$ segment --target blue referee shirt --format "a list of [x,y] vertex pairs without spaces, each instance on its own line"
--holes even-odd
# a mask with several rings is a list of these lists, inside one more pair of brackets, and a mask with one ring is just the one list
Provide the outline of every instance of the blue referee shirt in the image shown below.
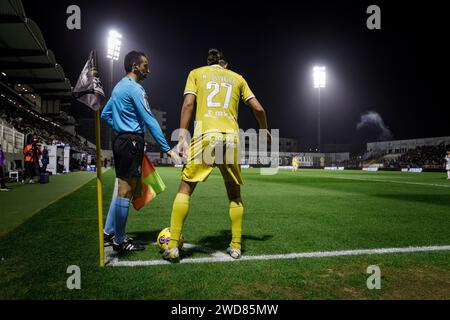
[[150,109],[144,88],[130,77],[126,76],[120,80],[114,88],[111,96],[104,108],[101,114],[101,118],[107,122],[113,129],[116,133],[144,133],[144,126],[146,125],[155,140],[163,152],[168,152],[170,148],[158,123]]

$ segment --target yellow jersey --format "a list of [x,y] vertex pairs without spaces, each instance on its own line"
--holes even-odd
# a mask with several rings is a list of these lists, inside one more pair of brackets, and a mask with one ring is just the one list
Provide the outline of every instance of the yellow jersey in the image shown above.
[[197,102],[194,135],[196,136],[211,132],[233,133],[237,133],[239,129],[238,120],[238,110],[240,100],[247,101],[255,96],[250,89],[245,79],[240,75],[217,64],[217,65],[206,66],[195,69],[190,72],[185,86],[184,95],[189,94],[196,95],[196,104]]

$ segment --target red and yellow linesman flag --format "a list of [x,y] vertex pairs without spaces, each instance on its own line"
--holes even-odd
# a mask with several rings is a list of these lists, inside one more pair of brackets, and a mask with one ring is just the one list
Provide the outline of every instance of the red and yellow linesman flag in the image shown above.
[[166,187],[163,181],[157,172],[149,158],[144,154],[142,165],[141,190],[140,196],[134,196],[132,203],[135,210],[139,210],[147,204],[156,197],[156,195],[164,191]]

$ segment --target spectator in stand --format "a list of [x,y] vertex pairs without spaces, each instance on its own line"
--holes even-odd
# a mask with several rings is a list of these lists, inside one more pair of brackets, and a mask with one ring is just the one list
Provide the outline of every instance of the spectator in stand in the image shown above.
[[64,173],[64,168],[65,170],[64,164],[64,160],[59,155],[57,158],[57,173],[62,174]]
[[85,157],[83,157],[80,163],[80,170],[84,171],[85,170],[86,170],[87,165]]
[[10,188],[5,185],[5,183],[3,167],[5,163],[5,157],[2,149],[2,145],[0,143],[0,191],[10,191]]
[[25,171],[22,183],[25,183],[25,180],[29,177],[29,184],[35,183],[34,178],[38,172],[39,167],[38,162],[39,158],[41,155],[41,151],[37,144],[38,142],[36,137],[33,137],[32,141],[24,147],[25,163]]
[[441,168],[444,166],[445,146],[442,144],[435,146],[420,146],[408,151],[399,158],[398,165],[401,167],[413,167],[436,168]]
[[70,144],[74,150],[75,149],[89,153],[96,152],[91,150],[86,143],[84,146],[80,138],[72,135],[66,132],[59,126],[51,122],[38,117],[36,115],[25,108],[20,108],[6,104],[0,104],[0,112],[1,118],[20,132],[26,135],[28,134],[35,135],[47,145],[52,144],[52,142],[57,143],[61,142],[65,144]]
[[49,163],[49,154],[47,146],[44,146],[44,148],[42,152],[42,156],[41,160],[42,164],[42,172],[45,173],[47,168],[47,166]]

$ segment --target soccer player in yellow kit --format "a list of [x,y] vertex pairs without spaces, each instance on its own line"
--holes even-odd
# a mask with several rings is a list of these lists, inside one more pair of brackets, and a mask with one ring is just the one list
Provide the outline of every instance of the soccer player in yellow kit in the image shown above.
[[[163,258],[175,262],[179,260],[179,252],[178,245],[184,223],[189,211],[190,198],[198,182],[206,181],[215,166],[219,167],[224,180],[229,200],[229,213],[231,221],[232,237],[229,247],[227,251],[233,259],[241,258],[241,246],[243,215],[244,209],[240,191],[240,187],[243,183],[241,175],[239,156],[238,115],[239,101],[243,101],[252,109],[261,129],[265,129],[268,138],[272,139],[268,131],[265,111],[250,89],[245,79],[240,75],[227,69],[228,65],[222,53],[216,49],[208,50],[207,65],[193,70],[189,74],[184,93],[184,99],[181,113],[180,128],[187,130],[189,126],[195,103],[197,103],[194,135],[190,142],[189,150],[187,154],[187,162],[182,171],[182,177],[178,192],[173,203],[170,228],[171,238],[168,249],[163,252]],[[179,138],[179,152],[185,155],[187,144],[185,131],[181,130]]]
[[294,156],[292,159],[292,171],[295,172],[297,171],[298,167],[298,163],[299,161],[298,156]]

